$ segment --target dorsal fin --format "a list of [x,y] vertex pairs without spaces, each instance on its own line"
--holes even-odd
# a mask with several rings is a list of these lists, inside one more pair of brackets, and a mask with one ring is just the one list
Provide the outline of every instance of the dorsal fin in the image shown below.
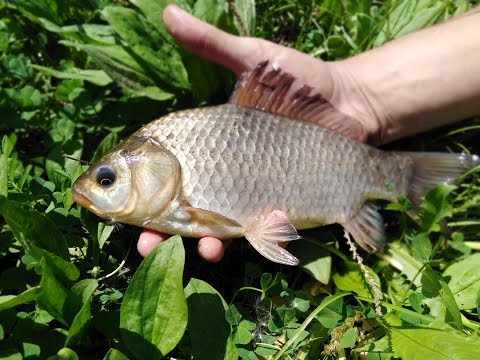
[[306,85],[301,86],[298,90],[293,93],[289,91],[296,78],[276,67],[265,73],[269,61],[265,61],[258,64],[252,71],[243,73],[239,78],[229,102],[242,106],[252,108],[298,120],[312,122],[335,131],[355,140],[363,141],[367,140],[366,131],[358,121],[339,111],[326,99],[320,94],[311,94],[312,88]]

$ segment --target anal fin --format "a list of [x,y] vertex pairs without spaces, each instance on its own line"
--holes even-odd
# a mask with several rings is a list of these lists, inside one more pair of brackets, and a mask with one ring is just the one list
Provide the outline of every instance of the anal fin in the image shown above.
[[261,255],[274,262],[282,264],[295,266],[298,265],[298,259],[278,244],[282,242],[287,242],[299,239],[298,233],[294,227],[290,222],[287,215],[282,211],[276,210],[268,214],[266,218],[258,223],[254,228],[247,230],[244,234],[245,237],[250,243]]
[[364,204],[362,208],[342,226],[350,233],[358,244],[365,250],[370,253],[382,250],[385,244],[384,222],[382,217],[378,212],[379,207],[375,203],[369,202]]

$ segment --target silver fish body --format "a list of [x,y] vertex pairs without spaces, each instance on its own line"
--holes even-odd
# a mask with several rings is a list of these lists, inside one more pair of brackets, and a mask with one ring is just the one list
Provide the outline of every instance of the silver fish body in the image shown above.
[[178,159],[182,170],[182,197],[193,207],[208,210],[236,220],[246,228],[260,216],[274,209],[285,211],[295,228],[302,229],[333,223],[343,223],[359,210],[367,199],[379,199],[394,200],[401,194],[405,195],[412,176],[412,161],[406,156],[384,152],[346,138],[325,128],[305,122],[288,120],[280,116],[231,104],[219,106],[176,112],[151,123],[133,135],[144,138],[151,137],[160,143]]
[[294,79],[276,68],[263,76],[267,63],[260,63],[255,70],[242,76],[229,103],[225,105],[174,112],[146,125],[108,153],[73,184],[73,194],[76,202],[102,217],[167,233],[193,237],[214,236],[221,239],[244,237],[263,255],[269,259],[283,264],[296,265],[299,261],[282,247],[280,243],[299,239],[296,229],[305,229],[333,223],[340,223],[366,251],[377,251],[383,247],[385,240],[383,225],[375,200],[394,200],[401,195],[408,196],[416,205],[425,191],[437,184],[452,181],[465,171],[480,164],[478,156],[461,154],[385,152],[350,139],[363,130],[357,121],[339,112],[320,95],[309,95],[310,89],[304,86],[288,98],[286,94]]

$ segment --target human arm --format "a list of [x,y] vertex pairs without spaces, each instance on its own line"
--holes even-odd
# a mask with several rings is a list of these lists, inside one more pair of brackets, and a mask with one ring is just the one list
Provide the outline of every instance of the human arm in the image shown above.
[[[365,130],[362,140],[378,144],[383,143],[449,123],[480,113],[480,38],[476,35],[480,30],[480,7],[469,13],[422,31],[410,34],[377,48],[343,61],[325,62],[302,53],[261,39],[237,37],[226,33],[197,19],[174,6],[168,6],[164,12],[163,20],[167,29],[177,41],[188,50],[206,59],[227,67],[238,75],[255,67],[258,63],[267,59],[298,79],[297,84],[305,83],[313,87],[313,93],[320,93],[339,111],[360,122]],[[214,238],[204,238],[199,241],[198,250],[201,256],[210,261],[217,261],[221,259],[224,249],[222,242]],[[144,256],[155,246],[166,239],[165,235],[149,231],[142,234],[138,244],[139,252]]]

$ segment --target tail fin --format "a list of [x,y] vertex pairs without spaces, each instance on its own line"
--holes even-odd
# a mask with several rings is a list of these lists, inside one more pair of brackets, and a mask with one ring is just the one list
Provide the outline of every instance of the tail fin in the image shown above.
[[414,163],[413,168],[413,175],[408,192],[408,197],[417,207],[420,203],[420,199],[427,190],[439,184],[452,182],[468,170],[476,166],[480,165],[480,157],[476,155],[449,153],[421,153],[413,153],[408,152],[403,154],[410,156]]

